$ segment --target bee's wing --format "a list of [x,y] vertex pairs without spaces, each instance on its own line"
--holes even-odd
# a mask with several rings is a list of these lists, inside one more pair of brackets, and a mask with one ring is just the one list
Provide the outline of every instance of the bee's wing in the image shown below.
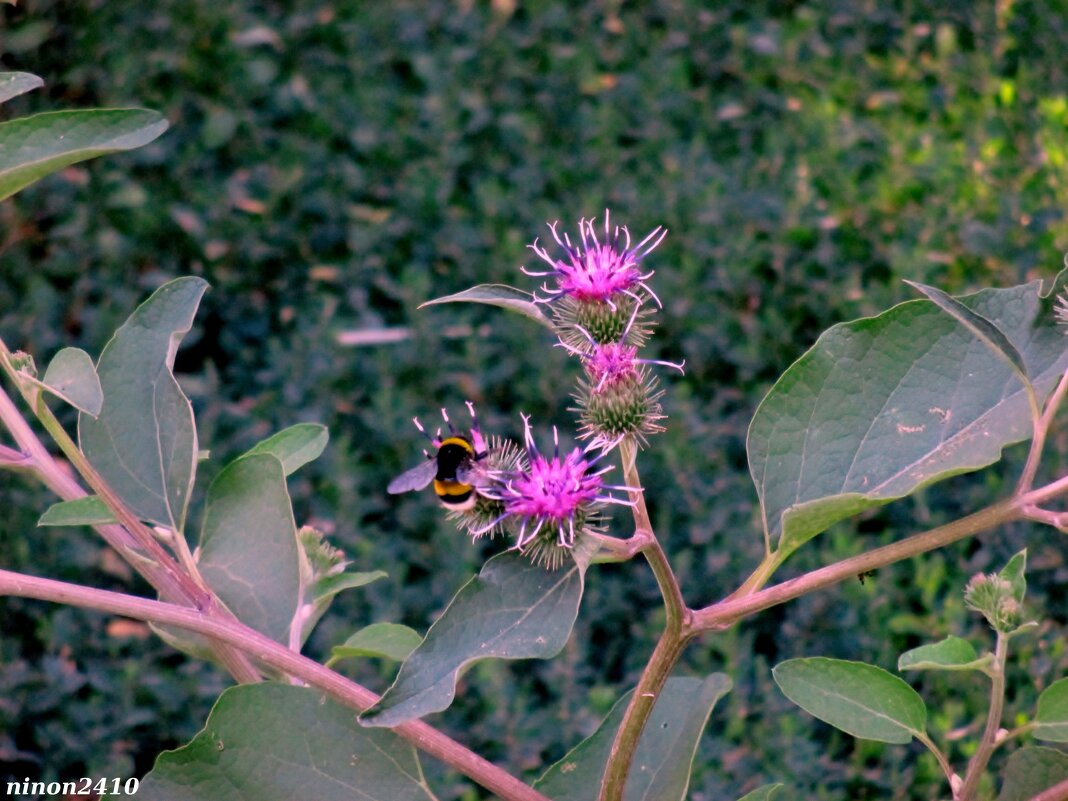
[[392,480],[387,487],[387,492],[393,494],[422,489],[429,485],[435,477],[437,472],[437,459],[428,459],[422,463],[404,472]]
[[485,487],[492,483],[494,479],[484,461],[485,454],[478,459],[468,460],[457,467],[456,474],[457,481],[476,487]]

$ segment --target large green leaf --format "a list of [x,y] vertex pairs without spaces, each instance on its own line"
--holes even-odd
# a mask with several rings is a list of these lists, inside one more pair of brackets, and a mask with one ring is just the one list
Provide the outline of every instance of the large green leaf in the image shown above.
[[783,785],[780,783],[773,783],[761,786],[742,797],[737,801],[769,801],[778,794]]
[[928,669],[958,671],[981,670],[993,660],[990,655],[980,658],[971,643],[959,637],[951,636],[939,642],[920,646],[901,654],[898,661],[898,671]]
[[144,777],[137,795],[138,801],[236,801],[292,801],[299,798],[322,801],[433,801],[413,747],[390,731],[364,729],[355,723],[354,712],[313,689],[266,683],[240,686],[226,690],[216,703],[202,732],[183,748],[160,754],[152,771]]
[[447,708],[454,698],[455,686],[460,670],[469,663],[486,658],[519,659],[552,657],[564,646],[574,624],[582,594],[584,569],[571,559],[555,570],[550,570],[515,552],[506,552],[487,561],[480,572],[459,591],[443,614],[430,629],[422,643],[403,664],[394,683],[376,704],[361,717],[361,722],[371,726],[394,726],[405,721]]
[[74,163],[102,155],[141,147],[159,136],[169,125],[157,112],[141,109],[101,109],[51,112],[16,119],[0,123],[0,201],[37,180]]
[[30,73],[20,72],[0,72],[0,103],[4,103],[9,99],[43,86],[45,82],[39,77]]
[[[997,462],[1004,446],[1029,438],[1032,428],[1028,396],[1013,368],[963,326],[928,300],[902,303],[879,316],[834,326],[779,379],[760,405],[750,427],[747,444],[751,472],[759,493],[766,529],[784,555],[843,518],[906,495],[937,480]],[[962,303],[1001,330],[1024,362],[1041,401],[1068,366],[1068,349],[1051,313],[1052,299],[1038,281],[1009,289],[991,289],[960,299]]]
[[1012,754],[1007,761],[1003,774],[1003,782],[997,801],[1027,801],[1052,786],[1068,779],[1068,755],[1054,748],[1029,746],[1020,749]]
[[453,302],[472,302],[497,306],[517,312],[549,328],[554,329],[552,321],[534,301],[531,293],[503,284],[482,284],[457,293],[424,302],[419,308]]
[[83,413],[79,415],[79,433],[81,448],[98,472],[140,518],[180,531],[184,523],[196,466],[197,440],[192,407],[171,372],[181,337],[188,332],[207,283],[196,277],[182,277],[164,285],[138,307],[107,344],[98,361],[97,372],[105,397],[97,419]]
[[[669,679],[661,692],[640,739],[624,793],[624,801],[681,801],[685,798],[696,748],[715,703],[731,689],[731,681],[725,674],[713,674],[703,680],[690,677]],[[617,702],[596,732],[574,748],[562,759],[549,768],[534,787],[555,801],[595,801],[613,741],[633,691]]]
[[50,506],[38,520],[37,526],[61,526],[100,525],[113,523],[117,520],[102,499],[94,495],[84,497],[68,501],[59,502]]
[[1026,364],[1021,354],[998,326],[957,299],[940,289],[916,282],[906,280],[905,283],[917,289],[936,305],[963,325],[990,349],[993,354],[1004,360],[1016,373],[1022,385],[1031,386]]
[[61,349],[55,354],[39,384],[45,389],[81,411],[93,417],[98,416],[103,403],[103,393],[99,378],[90,356],[83,350],[71,347]]
[[208,490],[204,523],[200,541],[199,570],[210,586],[241,621],[283,644],[300,646],[291,636],[291,626],[300,601],[300,556],[295,525],[281,461],[272,454],[247,454],[232,462],[215,478]]
[[329,439],[328,429],[321,424],[301,423],[289,427],[260,442],[250,450],[248,454],[270,453],[276,456],[283,464],[287,476],[303,465],[317,458],[322,453]]
[[784,694],[793,702],[817,718],[858,738],[901,744],[910,742],[914,735],[923,733],[926,725],[926,708],[922,699],[908,684],[881,668],[863,663],[818,657],[791,660],[781,663],[773,669],[774,679]]
[[331,662],[354,657],[366,657],[383,658],[403,662],[419,645],[423,639],[419,633],[406,626],[390,623],[376,623],[367,626],[354,633],[342,644],[331,649]]
[[1038,699],[1035,720],[1034,736],[1039,740],[1056,742],[1068,742],[1068,677],[1054,682],[1041,693]]

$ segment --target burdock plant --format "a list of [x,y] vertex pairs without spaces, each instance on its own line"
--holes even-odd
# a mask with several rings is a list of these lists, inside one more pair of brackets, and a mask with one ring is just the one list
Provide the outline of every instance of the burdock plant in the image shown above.
[[[685,649],[773,606],[964,539],[1025,520],[1068,531],[1068,514],[1052,506],[1068,492],[1068,475],[1035,480],[1068,385],[1068,343],[1058,325],[1068,303],[1038,282],[956,298],[932,287],[913,285],[925,297],[829,330],[775,382],[756,411],[746,439],[764,558],[719,601],[691,607],[650,517],[638,463],[639,448],[666,425],[655,370],[666,363],[644,357],[660,307],[649,264],[667,232],[659,225],[637,242],[605,212],[604,221],[582,219],[574,240],[553,223],[554,250],[533,244],[544,283],[534,293],[498,284],[479,286],[430,303],[465,301],[500,305],[541,325],[579,361],[570,379],[578,420],[548,421],[538,437],[525,416],[521,444],[472,426],[431,437],[434,452],[396,487],[430,486],[468,535],[509,535],[425,633],[384,621],[366,622],[333,648],[327,665],[301,652],[335,594],[383,577],[384,571],[359,571],[317,530],[297,525],[286,477],[319,455],[328,442],[325,427],[301,423],[277,433],[219,468],[203,492],[201,520],[187,519],[202,450],[191,405],[172,372],[176,349],[192,325],[206,282],[190,275],[162,284],[119,328],[95,360],[83,351],[64,347],[39,374],[32,358],[1,342],[0,467],[20,481],[40,481],[60,498],[39,524],[90,527],[152,587],[153,599],[0,569],[0,594],[47,600],[148,621],[178,650],[215,661],[239,683],[221,694],[201,733],[183,748],[162,754],[144,779],[92,785],[94,793],[180,801],[238,797],[272,799],[357,797],[387,801],[431,801],[436,798],[419,760],[436,758],[505,801],[684,801],[694,754],[714,705],[732,686],[728,675],[671,676]],[[587,573],[601,563],[638,559],[648,564],[663,598],[662,617],[635,608],[635,616],[662,621],[662,630],[636,682],[592,735],[555,763],[516,777],[420,718],[449,708],[464,668],[480,660],[552,658],[572,636]],[[954,635],[903,653],[896,668],[975,672],[990,680],[986,721],[953,727],[971,737],[965,762],[947,732],[928,732],[927,704],[909,684],[880,666],[822,656],[787,660],[772,670],[781,691],[808,712],[858,738],[923,745],[955,801],[993,797],[988,771],[997,750],[1028,738],[1068,742],[1068,679],[1048,682],[1032,710],[1024,694],[1013,700],[1013,728],[1003,727],[1009,643],[1043,629],[1025,621],[1025,555],[1020,553],[999,574],[981,574],[968,584],[965,603],[985,616],[996,634],[993,653]],[[775,574],[794,552],[836,523],[997,460],[1005,446],[1025,440],[1031,447],[1013,491],[964,517],[773,584]],[[148,142],[166,126],[156,114],[125,109],[43,115],[0,122],[0,199],[76,160]],[[1008,759],[999,790],[1003,798],[1068,798],[1062,754],[1023,746]],[[381,697],[331,668],[348,659],[400,659],[395,681]],[[13,796],[87,793],[79,783],[47,785],[23,777],[4,788]],[[1,73],[0,102],[41,84],[33,75]],[[778,787],[748,774],[736,778],[750,800],[771,798]],[[631,526],[602,514],[610,503],[629,506]],[[61,403],[79,420],[69,431],[52,410]],[[719,532],[725,548],[746,532]],[[552,427],[553,451],[537,448]],[[44,431],[63,459],[40,440]]]

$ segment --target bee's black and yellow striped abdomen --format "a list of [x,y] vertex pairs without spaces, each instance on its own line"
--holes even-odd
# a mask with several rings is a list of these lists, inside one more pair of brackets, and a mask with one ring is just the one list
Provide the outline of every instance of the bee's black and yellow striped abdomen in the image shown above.
[[451,509],[462,510],[467,509],[474,505],[475,499],[473,486],[457,480],[457,471],[460,466],[475,457],[474,448],[468,440],[459,436],[452,436],[442,441],[436,456],[437,471],[433,484],[434,490],[440,502]]

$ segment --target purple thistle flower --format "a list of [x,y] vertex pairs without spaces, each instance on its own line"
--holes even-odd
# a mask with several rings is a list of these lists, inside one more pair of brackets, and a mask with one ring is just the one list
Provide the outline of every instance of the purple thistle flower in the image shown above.
[[541,290],[550,296],[545,302],[556,297],[572,297],[581,302],[606,302],[613,306],[613,297],[621,293],[630,297],[640,304],[642,299],[635,289],[641,288],[660,305],[659,300],[644,282],[653,275],[653,271],[643,272],[639,265],[642,259],[658,246],[668,231],[659,225],[632,248],[631,236],[626,226],[611,227],[609,213],[606,209],[603,239],[599,239],[592,219],[579,220],[579,244],[573,244],[566,232],[562,236],[557,232],[558,221],[549,225],[555,241],[566,252],[566,260],[554,259],[536,240],[529,247],[537,256],[550,265],[551,270],[542,272],[523,270],[528,275],[539,277],[555,277],[555,286],[544,283]]
[[655,364],[684,372],[684,363],[677,363],[660,360],[638,358],[638,346],[627,342],[638,318],[640,307],[636,305],[618,341],[599,343],[589,331],[578,325],[572,326],[586,341],[581,348],[575,347],[563,336],[557,344],[581,359],[591,383],[591,392],[598,393],[623,383],[637,383],[645,381],[645,372],[641,366]]
[[611,387],[622,382],[635,382],[639,381],[638,365],[640,361],[637,357],[637,347],[620,343],[610,343],[603,345],[594,344],[591,352],[584,357],[585,368],[593,385],[593,391],[598,392],[607,387]]
[[605,485],[602,476],[611,469],[611,465],[595,469],[603,453],[588,457],[589,449],[575,448],[561,458],[557,433],[554,428],[554,453],[550,459],[539,452],[533,440],[528,416],[523,416],[527,463],[524,469],[501,479],[491,495],[503,504],[504,512],[491,526],[507,519],[510,527],[518,533],[514,549],[522,550],[541,539],[553,547],[571,548],[586,522],[599,506],[606,503],[632,505],[630,501],[611,496],[610,490],[627,491],[627,487]]

